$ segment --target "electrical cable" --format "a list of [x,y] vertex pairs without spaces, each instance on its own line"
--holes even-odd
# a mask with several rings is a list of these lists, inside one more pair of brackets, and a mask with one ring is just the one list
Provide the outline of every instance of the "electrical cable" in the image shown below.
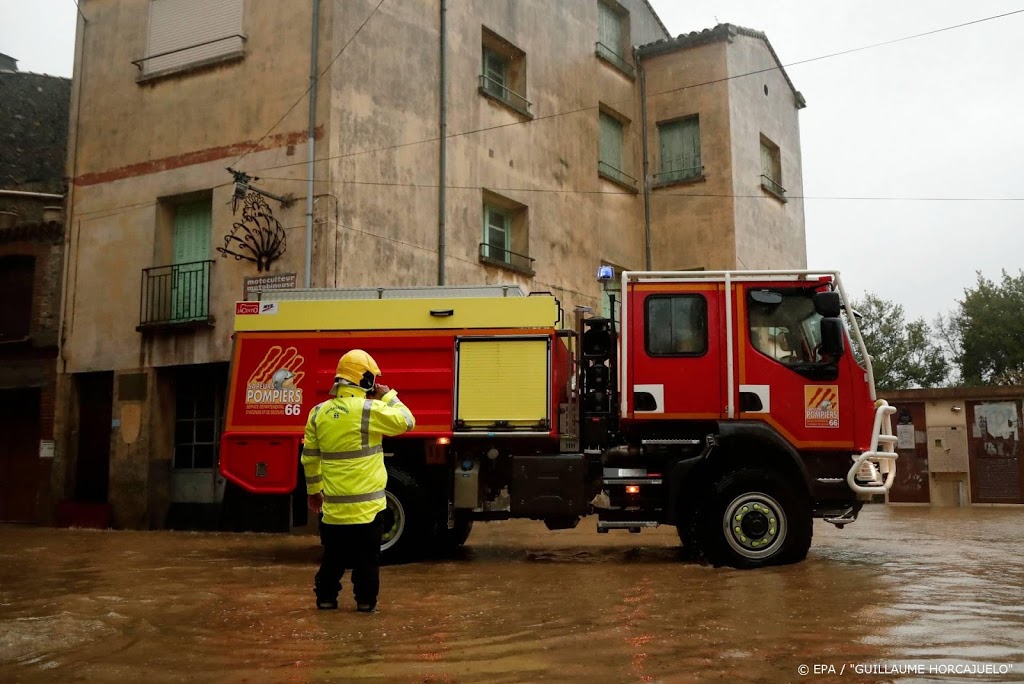
[[[269,135],[273,132],[306,96],[312,87],[312,83],[310,83],[305,90],[288,109],[277,122],[242,154],[231,166],[235,167]],[[383,3],[385,0],[380,0],[371,12],[325,68],[318,74],[317,83],[322,78],[361,31]]]

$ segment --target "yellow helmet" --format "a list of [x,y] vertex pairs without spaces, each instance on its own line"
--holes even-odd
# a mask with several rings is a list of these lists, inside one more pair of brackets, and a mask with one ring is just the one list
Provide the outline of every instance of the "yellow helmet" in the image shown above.
[[380,375],[381,371],[374,359],[366,351],[359,349],[354,349],[343,355],[339,360],[336,371],[335,380],[343,379],[368,391],[373,388],[376,376]]

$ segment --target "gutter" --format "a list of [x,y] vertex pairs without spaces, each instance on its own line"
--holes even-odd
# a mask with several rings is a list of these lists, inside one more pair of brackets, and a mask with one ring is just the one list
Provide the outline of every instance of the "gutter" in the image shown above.
[[314,198],[314,155],[315,149],[314,142],[316,115],[316,108],[318,81],[318,45],[320,0],[313,0],[311,36],[309,113],[307,144],[307,184],[305,242],[304,285],[306,289],[311,288],[312,249]]
[[446,152],[447,120],[447,99],[446,95],[447,83],[446,58],[447,34],[447,0],[440,0],[439,74],[439,147],[438,214],[438,268],[437,281],[439,286],[446,285],[446,178],[447,156]]
[[6,190],[0,189],[0,196],[5,196],[31,198],[39,198],[46,199],[63,200],[65,196],[61,194],[22,191]]

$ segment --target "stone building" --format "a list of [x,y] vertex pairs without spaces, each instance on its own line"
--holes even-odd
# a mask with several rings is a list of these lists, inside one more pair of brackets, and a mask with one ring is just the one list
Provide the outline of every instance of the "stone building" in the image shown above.
[[64,165],[71,83],[69,79],[18,71],[15,59],[0,54],[0,291],[4,300],[0,312],[0,512],[0,521],[50,522],[56,504],[51,485],[54,446],[55,391],[63,252]]
[[507,283],[556,294],[564,307],[607,308],[594,275],[601,264],[629,270],[805,267],[798,110],[804,106],[763,33],[727,26],[672,38],[646,0],[495,0],[451,3],[445,0],[280,2],[250,0],[82,0],[76,49],[71,146],[70,250],[60,380],[58,463],[70,493],[81,473],[109,472],[109,496],[116,526],[159,527],[185,509],[215,512],[224,487],[214,472],[228,373],[233,307],[255,275],[312,287],[415,286]]

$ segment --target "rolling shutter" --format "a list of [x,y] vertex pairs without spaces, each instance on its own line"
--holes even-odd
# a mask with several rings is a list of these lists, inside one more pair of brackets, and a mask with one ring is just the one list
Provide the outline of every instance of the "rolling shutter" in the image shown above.
[[509,430],[535,427],[549,419],[549,384],[550,378],[549,355],[549,339],[459,340],[457,386],[458,393],[456,419],[463,421],[464,429],[492,429],[502,420]]
[[144,73],[153,73],[182,67],[198,62],[238,52],[242,49],[242,39],[235,34],[242,34],[243,0],[151,0],[148,31],[147,55],[158,55],[172,53],[144,61]]

